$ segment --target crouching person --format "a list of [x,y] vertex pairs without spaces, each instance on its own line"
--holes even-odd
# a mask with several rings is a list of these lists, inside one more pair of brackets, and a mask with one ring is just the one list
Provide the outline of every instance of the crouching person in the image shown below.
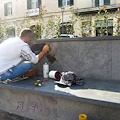
[[11,38],[6,40],[0,44],[0,76],[0,80],[3,81],[7,80],[8,79],[12,80],[13,79],[18,77],[22,75],[28,76],[32,76],[36,74],[38,74],[38,70],[34,69],[32,69],[32,63],[34,64],[38,63],[49,50],[49,45],[45,45],[42,50],[38,55],[36,55],[31,51],[30,46],[34,43],[35,39],[35,36],[33,31],[29,29],[26,29],[22,30],[19,37]]

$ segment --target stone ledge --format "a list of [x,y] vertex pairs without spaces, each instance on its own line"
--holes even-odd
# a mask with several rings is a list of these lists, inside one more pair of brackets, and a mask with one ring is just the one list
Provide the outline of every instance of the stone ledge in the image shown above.
[[9,112],[1,111],[0,109],[0,120],[32,120],[34,119],[24,118],[26,117],[16,115]]
[[70,38],[60,38],[46,39],[39,39],[38,38],[37,43],[42,42],[61,42],[65,41],[63,42],[76,41],[96,41],[109,40],[120,40],[120,36],[104,36],[102,37],[84,37]]
[[34,84],[38,79],[45,80],[41,77],[37,76],[37,77],[16,82],[7,84],[0,84],[0,88],[11,90],[19,91],[21,92],[25,92],[29,93],[42,95],[52,97],[66,99],[74,101],[83,102],[91,104],[116,108],[120,108],[120,100],[119,102],[120,96],[120,91],[119,87],[120,81],[110,81],[99,80],[85,79],[85,84],[82,86],[70,86],[72,87],[59,86],[56,84],[54,84],[54,80],[50,79],[49,78],[47,82],[44,81],[44,85],[40,87],[36,87]]

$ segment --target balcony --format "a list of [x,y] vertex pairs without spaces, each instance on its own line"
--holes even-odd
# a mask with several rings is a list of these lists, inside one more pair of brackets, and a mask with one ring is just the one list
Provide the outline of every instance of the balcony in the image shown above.
[[86,7],[78,9],[78,11],[79,15],[92,14],[97,13],[99,9],[102,9],[106,4],[107,6],[107,8],[106,8],[108,12],[117,11],[117,10],[120,6],[120,4],[117,3],[117,0],[92,0],[91,7]]

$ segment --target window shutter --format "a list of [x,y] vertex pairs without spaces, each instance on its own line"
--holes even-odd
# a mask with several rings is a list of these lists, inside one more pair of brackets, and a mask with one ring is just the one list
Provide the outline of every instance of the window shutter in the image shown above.
[[27,9],[31,9],[31,0],[27,0]]
[[63,2],[62,4],[63,1],[62,0],[58,0],[58,7],[62,7],[63,5],[62,6]]
[[7,16],[8,16],[7,4],[8,3],[4,4],[4,15]]
[[74,5],[74,0],[70,0],[70,6]]
[[99,0],[95,0],[95,7],[98,7],[99,5]]
[[12,15],[12,2],[8,2],[10,3],[7,3],[7,9],[8,15]]
[[38,0],[38,8],[40,8],[41,2],[41,0]]
[[104,5],[110,5],[110,0],[104,0]]

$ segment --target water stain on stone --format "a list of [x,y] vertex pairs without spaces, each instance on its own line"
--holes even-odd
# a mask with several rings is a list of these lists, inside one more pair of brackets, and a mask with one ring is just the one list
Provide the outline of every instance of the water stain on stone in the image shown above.
[[[42,43],[38,44],[34,44],[31,48],[32,52],[33,52],[37,55],[38,54],[42,51],[43,48],[46,43]],[[52,64],[56,61],[55,54],[53,55],[52,56],[51,52],[47,53],[45,54],[47,55],[45,55],[50,63]]]
[[46,56],[47,58],[50,63],[54,63],[56,60],[55,55],[47,54]]
[[42,50],[45,44],[46,43],[43,43],[39,44],[33,44],[35,45],[31,46],[31,50],[36,54],[39,54]]

